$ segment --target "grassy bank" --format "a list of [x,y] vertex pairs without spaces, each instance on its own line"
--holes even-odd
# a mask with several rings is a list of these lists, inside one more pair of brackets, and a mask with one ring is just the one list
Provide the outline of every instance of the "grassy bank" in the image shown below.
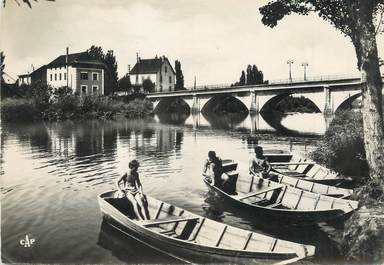
[[3,99],[1,103],[1,117],[3,121],[23,121],[46,120],[64,120],[71,119],[75,120],[84,119],[114,119],[118,114],[130,118],[139,118],[151,115],[153,106],[150,101],[143,99],[134,99],[128,102],[103,96],[81,96],[73,94],[72,91],[65,89],[58,90],[54,92],[47,87],[31,88],[31,93],[23,96]]

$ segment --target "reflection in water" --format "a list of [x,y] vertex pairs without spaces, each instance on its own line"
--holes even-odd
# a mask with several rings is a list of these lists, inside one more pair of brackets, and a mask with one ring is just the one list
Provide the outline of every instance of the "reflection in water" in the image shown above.
[[210,128],[217,129],[249,131],[251,134],[276,132],[282,135],[290,135],[294,136],[305,135],[322,135],[328,127],[332,117],[325,117],[320,113],[305,113],[283,114],[279,112],[269,112],[271,113],[253,114],[249,114],[245,116],[241,114],[232,114],[219,116],[212,114],[206,114],[196,113],[192,114],[185,119],[185,125],[190,126],[194,129]]
[[141,264],[146,263],[150,264],[173,263],[180,263],[180,261],[173,258],[163,253],[159,252],[148,246],[138,241],[133,239],[124,233],[123,233],[115,227],[113,227],[106,221],[104,219],[101,225],[98,239],[97,244],[103,248],[111,252],[112,255],[121,261],[126,263],[133,264]]
[[166,113],[162,112],[164,113],[159,113],[156,115],[161,124],[166,124],[183,125],[188,117],[189,115],[190,114],[180,113]]
[[241,113],[224,113],[220,115],[212,113],[208,114],[203,113],[202,115],[209,123],[212,129],[233,129],[244,120],[247,116],[247,114]]
[[[207,193],[207,189],[201,178],[201,167],[208,151],[214,149],[224,158],[236,159],[239,163],[239,170],[247,171],[249,158],[253,151],[253,146],[258,142],[267,150],[278,149],[289,151],[289,137],[274,135],[260,135],[248,141],[249,131],[236,128],[232,130],[222,130],[204,129],[205,122],[209,125],[203,115],[187,117],[186,126],[165,125],[152,120],[91,121],[23,124],[3,124],[1,152],[2,156],[2,232],[2,252],[9,262],[82,263],[118,263],[128,258],[117,251],[120,243],[108,241],[106,246],[102,244],[103,231],[100,227],[102,220],[96,198],[102,192],[115,188],[115,181],[127,168],[128,162],[132,159],[137,159],[141,162],[140,173],[145,192],[154,197],[173,204],[192,212],[246,229],[271,233],[275,230],[256,225],[254,216],[244,216],[242,212],[229,211],[226,204]],[[18,243],[28,232],[39,241],[30,251],[19,247]],[[131,259],[136,263],[149,262],[155,253],[145,251],[147,258],[142,260],[137,256]],[[316,245],[317,236],[309,239],[297,237],[297,241],[306,240]],[[193,129],[192,123],[188,124],[192,119],[198,119],[200,128]],[[135,250],[134,243],[125,238],[122,243]],[[305,148],[296,144],[294,152],[303,153]],[[243,126],[248,117],[237,126]],[[279,237],[286,237],[282,231]]]

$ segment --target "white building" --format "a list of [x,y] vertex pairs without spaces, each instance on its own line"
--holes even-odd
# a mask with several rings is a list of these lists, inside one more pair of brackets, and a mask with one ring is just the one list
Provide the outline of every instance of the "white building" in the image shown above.
[[130,79],[132,86],[138,86],[142,87],[143,81],[149,78],[155,86],[155,92],[174,91],[175,87],[175,78],[176,80],[175,72],[167,57],[156,57],[152,59],[144,59],[138,58],[137,62],[130,72]]
[[[88,95],[92,94],[97,95],[104,95],[104,63],[94,60],[89,60],[88,52],[81,52],[83,53],[68,54],[68,59],[66,55],[60,56],[47,65],[46,76],[47,84],[55,88],[63,87],[68,85],[73,91],[82,95]],[[68,70],[67,67],[67,59],[68,61]]]

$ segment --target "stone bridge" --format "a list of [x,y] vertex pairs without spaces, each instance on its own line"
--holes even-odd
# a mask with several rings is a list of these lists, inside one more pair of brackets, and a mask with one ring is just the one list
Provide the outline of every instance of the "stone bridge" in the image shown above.
[[148,94],[147,96],[154,104],[154,111],[158,110],[161,105],[169,104],[171,100],[176,98],[181,99],[187,104],[192,112],[199,112],[204,110],[209,102],[215,98],[225,95],[229,95],[243,103],[250,113],[258,113],[263,110],[273,109],[276,104],[284,98],[291,95],[304,96],[313,102],[322,113],[327,114],[331,114],[346,106],[361,95],[361,90],[362,84],[360,78],[344,78],[339,79],[280,84],[268,84],[240,86],[227,86],[212,88],[201,88],[194,90],[189,90],[166,92]]

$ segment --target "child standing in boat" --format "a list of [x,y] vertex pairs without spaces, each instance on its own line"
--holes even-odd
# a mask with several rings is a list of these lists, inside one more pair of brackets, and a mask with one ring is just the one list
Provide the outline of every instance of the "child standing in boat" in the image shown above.
[[261,177],[265,178],[269,178],[269,174],[271,170],[271,166],[270,164],[265,158],[263,154],[263,148],[260,146],[256,146],[254,150],[255,150],[255,157],[250,160],[249,166],[249,170],[252,175],[261,175]]
[[[123,193],[132,204],[134,211],[136,215],[139,220],[149,220],[149,213],[147,208],[147,204],[145,196],[143,192],[143,188],[139,178],[138,169],[140,165],[137,160],[132,160],[129,164],[129,171],[122,176],[116,183],[118,190]],[[123,184],[123,188],[121,188],[120,184]]]
[[212,185],[213,185],[221,189],[223,186],[226,179],[224,179],[222,175],[223,175],[222,160],[218,157],[216,155],[215,151],[209,151],[208,154],[208,158],[204,164],[203,171],[203,176],[210,180]]

